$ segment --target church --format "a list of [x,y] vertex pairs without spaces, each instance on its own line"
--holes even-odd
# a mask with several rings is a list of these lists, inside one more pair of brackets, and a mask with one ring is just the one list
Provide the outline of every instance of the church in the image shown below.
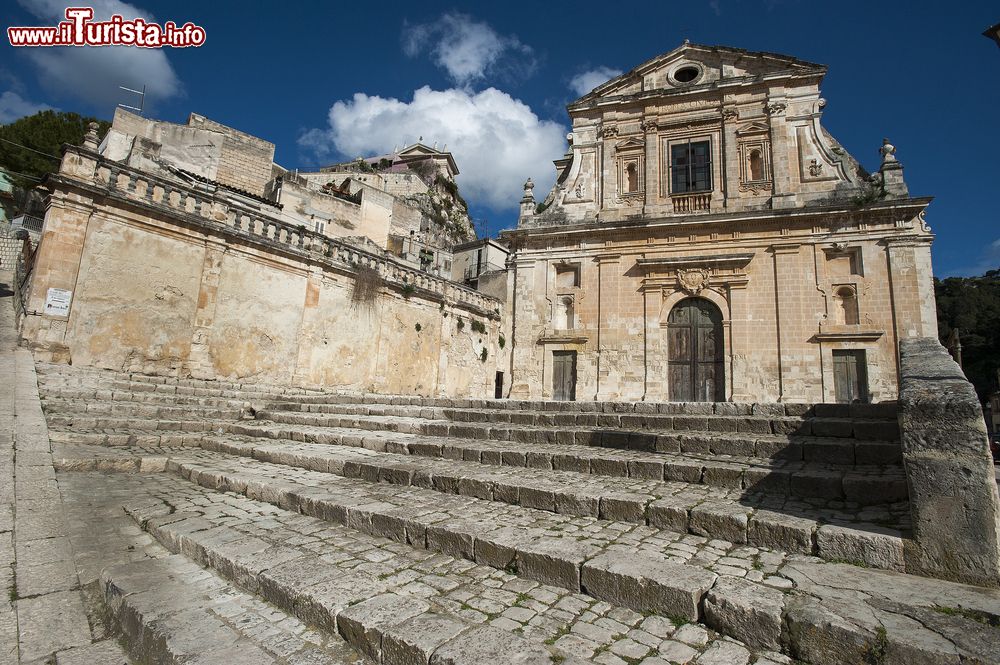
[[530,178],[526,183],[517,228],[503,234],[511,247],[509,294],[512,377],[508,396],[521,399],[707,402],[880,402],[898,398],[898,342],[907,337],[937,337],[930,248],[933,236],[923,217],[930,197],[910,197],[895,147],[886,139],[871,148],[881,156],[878,172],[868,173],[822,125],[824,66],[782,55],[687,43],[597,87],[567,107],[572,123],[567,154],[555,161],[557,179],[553,189],[537,201]]

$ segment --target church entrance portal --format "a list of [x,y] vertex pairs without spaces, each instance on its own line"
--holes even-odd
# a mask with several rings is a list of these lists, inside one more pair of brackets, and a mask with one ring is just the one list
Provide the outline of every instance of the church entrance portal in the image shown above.
[[724,380],[722,314],[714,304],[704,298],[688,298],[677,304],[671,311],[668,318],[668,346],[669,399],[676,402],[693,401],[725,401]]

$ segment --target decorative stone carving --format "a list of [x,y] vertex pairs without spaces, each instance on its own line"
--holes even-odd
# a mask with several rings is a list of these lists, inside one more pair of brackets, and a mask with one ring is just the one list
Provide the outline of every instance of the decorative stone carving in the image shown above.
[[767,115],[783,115],[787,107],[787,104],[783,102],[770,102],[765,104],[764,110]]
[[812,159],[808,168],[810,175],[814,177],[822,176],[823,166],[816,158]]
[[618,136],[618,128],[615,126],[608,126],[602,128],[601,133],[604,138],[613,138]]
[[739,118],[739,114],[738,110],[734,107],[724,107],[721,112],[722,118],[727,121],[735,120]]
[[882,158],[882,164],[897,162],[895,155],[896,149],[894,145],[890,143],[888,138],[883,138],[882,145],[879,150]]
[[678,283],[681,289],[692,295],[698,295],[708,284],[710,275],[708,270],[699,268],[700,269],[678,269],[677,274]]
[[658,129],[657,121],[651,119],[649,120],[644,120],[640,125],[642,130],[647,133],[656,132]]
[[531,178],[529,177],[524,184],[524,193],[522,201],[534,201],[533,192],[534,186],[535,186]]

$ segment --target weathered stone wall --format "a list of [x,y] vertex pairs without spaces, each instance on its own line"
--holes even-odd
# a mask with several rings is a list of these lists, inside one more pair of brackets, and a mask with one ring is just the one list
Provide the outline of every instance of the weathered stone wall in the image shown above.
[[236,188],[245,190],[259,196],[263,195],[264,189],[271,177],[274,152],[274,144],[192,113],[189,118],[188,125],[207,129],[224,135],[216,179],[220,182]]
[[[492,397],[501,314],[499,301],[293,226],[196,190],[182,190],[174,183],[99,158],[97,154],[81,149],[67,151],[61,173],[53,177],[53,193],[22,336],[43,358],[128,371],[431,396]],[[363,265],[378,272],[380,285],[369,300],[354,302],[356,276]],[[48,288],[67,289],[73,294],[68,316],[44,313]],[[472,320],[484,323],[486,333],[473,331]]]
[[935,338],[912,338],[900,342],[901,388],[899,402],[899,420],[913,525],[913,542],[906,552],[906,571],[985,586],[1000,586],[1000,501],[982,410],[973,386],[966,379],[960,368]]

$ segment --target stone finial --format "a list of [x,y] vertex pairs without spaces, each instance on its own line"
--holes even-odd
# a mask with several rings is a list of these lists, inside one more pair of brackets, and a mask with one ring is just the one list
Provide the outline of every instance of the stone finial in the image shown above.
[[907,187],[903,178],[903,167],[895,156],[896,148],[885,138],[879,150],[882,157],[882,162],[878,173],[883,191],[888,198],[905,198],[909,196]]
[[83,146],[94,151],[99,147],[99,140],[98,133],[99,126],[97,122],[90,122],[88,126],[88,130],[85,135]]
[[530,177],[529,177],[524,184],[524,195],[521,202],[534,202],[533,190],[535,185],[534,184]]
[[891,144],[888,138],[883,138],[882,146],[880,147],[879,151],[882,157],[882,163],[884,164],[893,162],[897,162],[895,155],[896,150],[895,146]]

